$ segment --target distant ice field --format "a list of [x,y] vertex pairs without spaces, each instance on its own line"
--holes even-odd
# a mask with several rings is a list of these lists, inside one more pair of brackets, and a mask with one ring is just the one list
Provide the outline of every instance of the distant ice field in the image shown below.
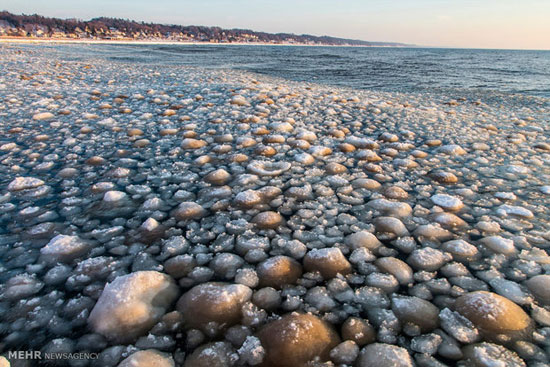
[[113,61],[181,65],[188,65],[209,68],[238,69],[298,81],[307,81],[362,89],[407,92],[453,93],[460,92],[468,93],[488,91],[550,97],[550,51],[454,49],[422,48],[383,48],[280,46],[206,45],[63,45],[43,46],[55,49],[69,59],[80,60],[99,55]]

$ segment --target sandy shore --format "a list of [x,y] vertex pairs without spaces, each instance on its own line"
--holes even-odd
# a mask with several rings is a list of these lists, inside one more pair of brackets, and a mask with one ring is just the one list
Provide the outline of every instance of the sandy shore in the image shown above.
[[314,366],[473,366],[546,366],[550,361],[550,167],[549,102],[543,98],[487,95],[485,99],[364,91],[287,81],[242,72],[100,60],[66,61],[51,48],[5,47],[0,48],[0,233],[0,354],[13,360],[10,350],[25,349],[70,356],[71,365],[94,366],[154,366],[304,366],[311,360]]

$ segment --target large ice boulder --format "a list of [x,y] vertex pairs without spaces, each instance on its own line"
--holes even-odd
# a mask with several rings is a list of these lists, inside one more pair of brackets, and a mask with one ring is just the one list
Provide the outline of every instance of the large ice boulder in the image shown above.
[[308,362],[316,359],[322,361],[328,361],[330,350],[340,343],[340,339],[337,333],[330,324],[311,314],[306,314],[292,313],[284,316],[280,319],[271,322],[267,324],[258,332],[258,336],[265,351],[265,357],[261,365],[263,367],[289,366],[298,367],[304,367],[309,365]]
[[455,305],[456,311],[471,321],[480,331],[487,340],[505,342],[521,338],[527,335],[532,325],[532,320],[521,307],[508,299],[492,292],[480,291],[464,294],[456,300]]
[[210,335],[215,335],[224,329],[240,322],[242,317],[242,306],[251,299],[253,291],[248,287],[241,284],[231,284],[218,282],[202,283],[194,287],[187,292],[178,300],[177,307],[178,311],[182,313],[186,327],[198,329]]
[[138,337],[143,335],[158,322],[178,296],[179,290],[172,278],[165,274],[155,271],[140,271],[119,277],[106,286],[88,318],[88,322],[94,332],[98,333],[113,341],[122,343],[135,341]]

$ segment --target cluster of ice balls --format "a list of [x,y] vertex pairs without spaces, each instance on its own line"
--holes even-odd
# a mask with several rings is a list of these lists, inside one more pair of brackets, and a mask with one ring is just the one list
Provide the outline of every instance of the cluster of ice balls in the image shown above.
[[[435,365],[459,363],[466,365],[547,365],[550,324],[547,189],[549,148],[544,100],[526,100],[520,110],[511,96],[504,109],[492,99],[483,104],[420,96],[351,91],[263,78],[259,81],[246,74],[147,66],[124,70],[109,62],[89,66],[28,54],[36,63],[30,66],[9,50],[2,51],[13,66],[0,81],[13,86],[13,92],[2,89],[1,185],[0,208],[2,259],[6,270],[2,275],[0,328],[6,349],[21,345],[45,351],[98,351],[97,361],[71,361],[73,365],[132,366],[215,365],[304,366],[313,361],[318,365]],[[22,82],[18,75],[31,66],[46,71]]]

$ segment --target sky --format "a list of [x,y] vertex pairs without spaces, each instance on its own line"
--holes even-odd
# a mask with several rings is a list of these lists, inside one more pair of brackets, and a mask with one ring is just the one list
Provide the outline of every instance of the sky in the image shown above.
[[14,13],[36,14],[64,18],[77,18],[85,20],[95,17],[104,16],[169,24],[220,26],[226,28],[243,28],[269,32],[285,32],[301,34],[327,35],[373,41],[393,41],[425,46],[448,47],[526,49],[550,49],[550,0],[299,0],[98,0],[90,1],[68,0],[0,0],[0,10],[7,10]]

